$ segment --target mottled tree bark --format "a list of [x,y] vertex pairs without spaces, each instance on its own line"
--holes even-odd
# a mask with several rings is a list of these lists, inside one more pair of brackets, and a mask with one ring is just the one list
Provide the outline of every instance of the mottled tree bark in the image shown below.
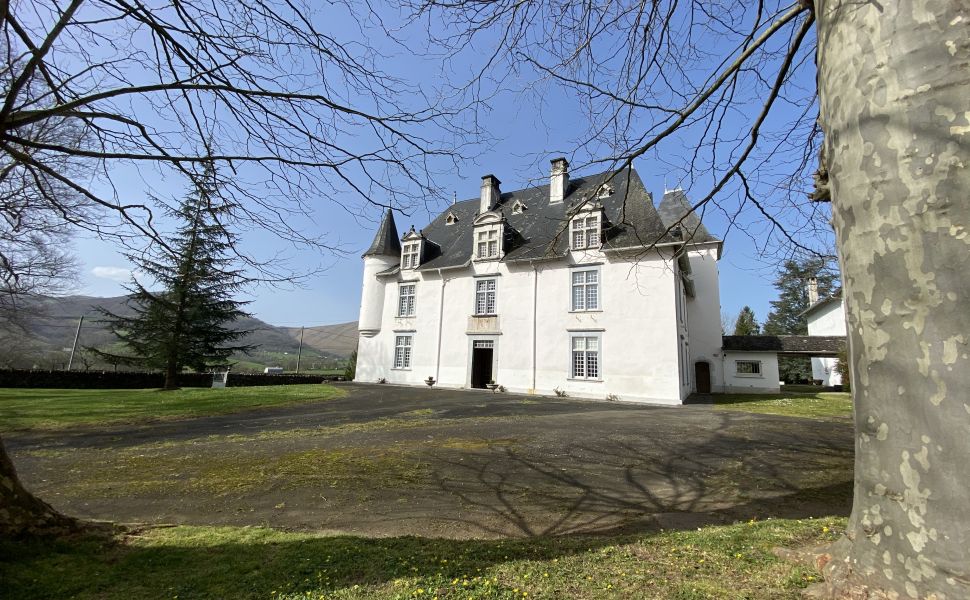
[[856,424],[854,504],[846,536],[831,549],[832,559],[825,568],[829,592],[839,597],[970,598],[970,356],[970,78],[970,7],[965,0],[817,0],[819,90],[834,219],[844,276]]
[[1,440],[0,441],[0,537],[19,537],[29,535],[59,535],[81,530],[81,524],[76,520],[61,514],[44,502],[35,497],[23,487]]

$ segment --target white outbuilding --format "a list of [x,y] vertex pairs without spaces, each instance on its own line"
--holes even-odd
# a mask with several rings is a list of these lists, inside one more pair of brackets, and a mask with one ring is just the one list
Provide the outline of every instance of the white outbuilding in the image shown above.
[[723,244],[700,223],[682,190],[666,191],[658,208],[633,168],[571,179],[565,158],[553,159],[549,184],[504,193],[495,175],[482,177],[480,197],[452,204],[422,230],[411,228],[400,238],[392,211],[386,214],[369,249],[363,254],[364,264],[356,380],[424,386],[429,379],[437,386],[456,388],[487,388],[491,383],[518,392],[675,404],[680,404],[692,393],[723,389],[718,264]]

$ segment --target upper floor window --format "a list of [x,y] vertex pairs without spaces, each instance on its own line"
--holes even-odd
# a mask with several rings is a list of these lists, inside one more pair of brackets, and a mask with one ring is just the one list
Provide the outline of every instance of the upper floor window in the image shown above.
[[575,379],[590,379],[597,380],[601,378],[600,365],[600,337],[593,335],[574,335],[571,340],[572,352],[571,377]]
[[477,279],[476,284],[475,315],[492,315],[496,314],[496,279]]
[[398,317],[411,317],[415,315],[415,297],[416,285],[412,283],[413,284],[403,284],[399,286],[399,306]]
[[571,226],[571,249],[577,249],[595,248],[600,246],[600,217],[596,214],[586,214],[575,217],[572,221]]
[[573,270],[571,274],[572,282],[571,311],[584,311],[597,310],[600,308],[599,295],[599,269],[584,269],[582,270]]
[[402,257],[402,269],[413,269],[419,266],[420,246],[420,242],[411,242],[403,244]]
[[410,369],[411,365],[411,354],[413,335],[399,335],[395,337],[394,369]]
[[477,241],[476,248],[476,257],[479,259],[485,259],[498,258],[499,247],[498,230],[494,228],[482,230],[477,231],[476,237]]

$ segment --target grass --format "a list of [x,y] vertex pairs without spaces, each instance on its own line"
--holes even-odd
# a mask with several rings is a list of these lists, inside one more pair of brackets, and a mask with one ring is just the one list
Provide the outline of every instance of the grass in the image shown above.
[[766,414],[822,419],[843,417],[848,419],[852,414],[852,401],[850,393],[840,392],[817,392],[811,393],[783,392],[779,394],[713,394],[715,408],[721,410],[730,410]]
[[75,426],[141,422],[159,419],[200,416],[229,413],[258,408],[327,400],[342,396],[344,392],[327,384],[226,388],[222,389],[188,388],[175,391],[164,391],[147,389],[133,390],[0,389],[0,431],[24,429],[59,429]]
[[233,443],[221,448],[197,448],[188,453],[174,445],[165,447],[136,446],[129,448],[95,449],[78,449],[48,457],[66,461],[65,473],[58,483],[58,494],[90,498],[117,498],[154,497],[161,494],[224,496],[273,489],[285,490],[326,488],[362,490],[400,488],[430,477],[428,465],[419,458],[411,445],[401,443],[376,447],[330,448],[306,448],[278,451],[259,445]]
[[372,598],[376,599],[439,598],[521,599],[536,598],[660,598],[680,600],[747,598],[752,599],[795,599],[804,587],[819,577],[816,571],[777,559],[770,551],[775,546],[795,547],[835,540],[844,524],[844,518],[777,520],[613,537],[561,537],[518,540],[450,540],[409,537],[370,539],[347,536],[325,537],[309,533],[288,533],[266,528],[182,527],[156,529],[108,542],[89,539],[21,542],[0,541],[0,574],[6,599],[72,598],[97,600],[130,599],[264,598],[274,600]]

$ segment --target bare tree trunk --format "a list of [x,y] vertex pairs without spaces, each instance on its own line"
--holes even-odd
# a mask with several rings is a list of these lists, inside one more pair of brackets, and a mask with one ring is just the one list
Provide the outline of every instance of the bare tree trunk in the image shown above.
[[970,281],[966,269],[970,255],[970,14],[966,0],[892,0],[881,2],[817,0],[819,89],[834,218],[844,275],[856,426],[854,503],[846,536],[831,549],[832,559],[825,568],[828,592],[836,597],[970,598],[970,519],[966,518],[970,494],[970,333]]
[[82,525],[74,519],[61,514],[44,502],[38,499],[25,489],[20,482],[15,469],[0,439],[0,537],[18,537],[30,535],[60,535],[80,530]]
[[168,390],[173,390],[178,389],[177,377],[178,373],[177,366],[174,360],[169,360],[166,366],[163,389]]

